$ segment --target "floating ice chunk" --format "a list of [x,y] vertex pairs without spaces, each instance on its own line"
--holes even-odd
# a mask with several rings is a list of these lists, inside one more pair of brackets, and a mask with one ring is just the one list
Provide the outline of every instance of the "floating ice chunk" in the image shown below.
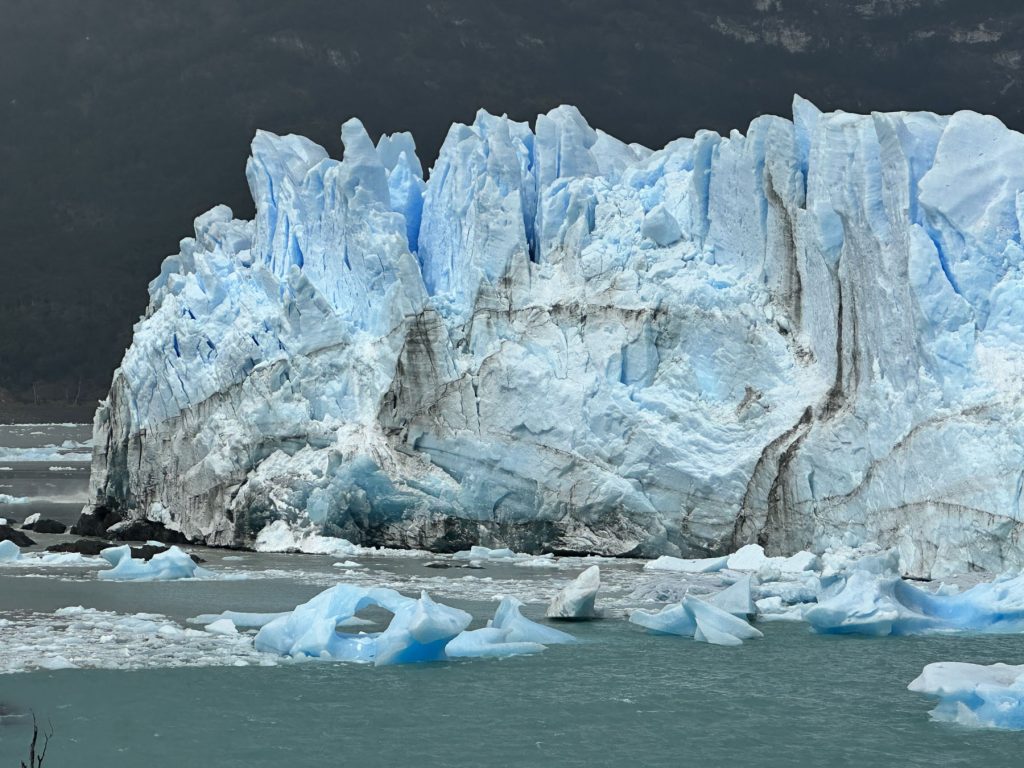
[[361,568],[365,566],[357,562],[349,560],[347,560],[343,562],[336,562],[332,564],[332,567],[343,568]]
[[19,560],[21,556],[20,549],[13,541],[5,540],[0,542],[0,561],[5,563],[12,562]]
[[797,574],[788,574],[792,577],[787,580],[771,581],[763,581],[753,590],[755,595],[759,599],[770,597],[778,597],[787,604],[810,603],[818,600],[821,589],[821,583],[817,575],[811,572],[806,572]]
[[543,644],[532,642],[509,642],[507,638],[509,634],[508,630],[491,627],[480,628],[480,629],[462,632],[447,644],[445,651],[446,655],[451,658],[472,657],[503,657],[541,652],[546,648]]
[[629,621],[657,633],[685,636],[691,636],[696,640],[718,645],[739,645],[746,639],[762,637],[761,633],[744,620],[716,606],[692,596],[686,596],[680,604],[669,606],[656,613],[639,610],[633,612],[630,616]]
[[33,499],[28,497],[17,497],[7,494],[0,493],[0,504],[15,505],[27,504],[33,501]]
[[470,550],[465,550],[457,552],[453,555],[453,559],[462,560],[511,560],[529,556],[516,553],[507,548],[493,549],[482,546],[472,546]]
[[[394,590],[383,588],[369,588],[340,584],[321,593],[292,611],[265,624],[255,638],[255,646],[258,650],[293,656],[307,656],[381,665],[444,659],[444,647],[470,623],[472,617],[464,611],[436,603],[424,592],[418,600],[404,596]],[[385,632],[355,635],[337,632],[338,625],[355,617],[358,611],[371,606],[378,606],[395,614]]]
[[756,614],[757,610],[753,598],[751,588],[751,574],[746,574],[722,592],[717,593],[709,599],[708,603],[735,616],[743,618]]
[[748,624],[745,620],[692,596],[687,596],[683,602],[684,607],[692,614],[696,623],[695,640],[702,641],[717,645],[741,645],[744,640],[763,637],[761,632]]
[[545,644],[564,644],[576,642],[576,638],[566,632],[534,622],[522,616],[520,610],[523,605],[521,601],[513,597],[505,597],[501,602],[490,625],[495,628],[508,631],[507,642],[527,642]]
[[225,611],[219,614],[204,614],[188,619],[189,623],[204,625],[209,625],[222,620],[230,621],[235,626],[241,628],[260,628],[272,621],[287,614],[287,612],[277,613],[256,613]]
[[232,635],[239,634],[235,624],[229,618],[222,618],[210,623],[205,626],[205,630],[211,633],[223,635]]
[[601,583],[599,566],[594,565],[582,572],[573,582],[563,589],[553,598],[546,611],[546,616],[550,618],[565,619],[591,619],[599,617],[599,613],[595,608],[595,602]]
[[310,532],[296,531],[284,520],[276,520],[258,533],[254,548],[258,552],[272,553],[285,552],[300,552],[308,554],[322,554],[338,556],[355,555],[359,554],[362,548],[344,539],[323,536]]
[[939,662],[927,665],[919,676],[908,685],[908,690],[939,698],[939,703],[931,713],[933,720],[953,722],[974,727],[991,727],[1024,731],[1024,666],[1013,666],[999,663],[987,666],[960,662]]
[[419,599],[399,608],[387,629],[378,637],[374,662],[377,666],[441,660],[445,659],[445,646],[469,625],[472,617],[464,611],[434,602],[424,590]]
[[38,663],[39,668],[49,670],[78,669],[77,665],[61,655],[54,655],[41,658]]
[[650,612],[643,610],[634,610],[629,617],[629,622],[646,628],[655,633],[676,635],[692,637],[696,629],[696,623],[694,618],[681,602],[677,604],[667,606],[657,612]]
[[855,571],[846,580],[841,590],[808,610],[804,616],[816,632],[834,634],[903,635],[956,631],[987,633],[1014,633],[1024,631],[1024,575],[998,577],[994,581],[980,584],[959,594],[949,595],[931,594],[898,578],[881,576],[865,571]]
[[131,559],[130,547],[128,545],[102,550],[101,556],[113,565],[113,568],[99,572],[98,576],[101,580],[116,581],[166,581],[190,578],[203,579],[215,578],[213,573],[198,566],[189,555],[176,546],[154,556],[148,561]]
[[806,604],[787,605],[779,596],[773,596],[760,599],[756,601],[757,615],[760,621],[788,621],[797,622],[804,621],[804,615],[810,606]]
[[41,519],[41,513],[37,512],[26,517],[22,524],[22,528],[26,529],[32,526]]
[[720,571],[726,567],[729,557],[723,557],[696,559],[686,559],[664,555],[652,561],[647,562],[644,567],[645,570],[667,571],[685,573],[704,573]]
[[789,557],[769,557],[765,555],[763,547],[757,544],[750,544],[744,546],[728,557],[727,562],[727,567],[732,570],[749,571],[758,571],[769,568],[784,573],[797,573],[816,569],[819,565],[819,558],[812,553],[804,551],[799,552]]

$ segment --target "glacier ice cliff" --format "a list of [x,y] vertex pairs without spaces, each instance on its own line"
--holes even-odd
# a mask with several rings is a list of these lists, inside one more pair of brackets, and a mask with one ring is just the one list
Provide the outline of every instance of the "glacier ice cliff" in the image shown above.
[[257,133],[245,172],[257,207],[254,221],[235,220],[225,205],[206,212],[150,285],[150,304],[96,417],[90,506],[153,522],[207,544],[245,544],[276,519],[363,544],[455,551],[477,544],[526,551],[701,557],[758,542],[773,556],[869,541],[899,548],[905,571],[923,577],[974,567],[1021,566],[1024,348],[1024,136],[979,113],[826,114],[796,97],[793,119],[759,116],[744,134],[703,132],[653,151],[594,130],[573,107],[559,107],[529,125],[480,111],[472,125],[453,125],[426,180],[409,134],[386,135],[375,145],[357,119],[342,126],[343,161],[302,137]]

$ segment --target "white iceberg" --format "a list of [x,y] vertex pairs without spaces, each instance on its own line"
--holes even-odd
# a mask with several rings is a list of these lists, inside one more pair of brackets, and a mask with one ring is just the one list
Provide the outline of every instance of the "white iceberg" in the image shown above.
[[546,616],[550,618],[565,619],[589,619],[598,618],[600,614],[595,607],[596,598],[601,585],[600,571],[599,566],[593,565],[581,573],[573,582],[563,589],[553,598],[546,611]]
[[939,721],[955,722],[970,727],[985,727],[1015,730],[1024,730],[1024,667],[998,663],[989,665],[955,662],[940,662],[927,665],[919,676],[908,685],[908,690],[939,698],[939,703],[931,713],[932,718]]
[[7,563],[19,560],[21,556],[20,549],[14,542],[7,540],[0,541],[0,562]]
[[750,574],[745,574],[734,583],[708,599],[708,603],[728,613],[741,618],[746,618],[756,614],[757,610],[752,593],[752,580]]
[[686,596],[680,604],[668,606],[656,613],[640,610],[633,611],[628,621],[660,634],[668,634],[693,637],[695,640],[717,645],[740,645],[745,640],[763,637],[762,633],[744,620],[718,607],[693,596]]
[[644,566],[644,570],[677,572],[682,573],[702,573],[715,572],[726,568],[729,557],[720,557],[697,559],[685,559],[666,555],[662,555],[656,559],[648,562]]
[[103,570],[98,573],[98,579],[109,581],[167,581],[183,579],[207,579],[216,578],[214,573],[197,565],[188,554],[176,546],[172,546],[166,551],[155,555],[148,561],[131,558],[131,549],[128,544],[103,550],[99,555],[114,567],[108,570]]

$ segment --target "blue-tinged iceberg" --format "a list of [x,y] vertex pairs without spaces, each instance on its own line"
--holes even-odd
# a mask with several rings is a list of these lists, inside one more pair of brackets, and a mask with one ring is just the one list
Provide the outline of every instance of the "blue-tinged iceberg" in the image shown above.
[[257,133],[246,172],[257,208],[255,221],[238,221],[224,205],[207,212],[150,285],[150,304],[96,417],[90,503],[213,544],[247,544],[276,519],[360,544],[456,551],[475,545],[541,551],[692,558],[724,554],[756,541],[772,556],[872,541],[898,548],[906,572],[934,577],[972,565],[993,570],[1023,565],[1021,491],[1024,474],[1024,250],[1024,136],[978,113],[825,114],[797,97],[792,120],[760,116],[744,134],[701,132],[653,152],[592,129],[575,109],[561,106],[529,125],[481,112],[472,124],[453,126],[426,180],[410,135],[385,136],[375,146],[357,120],[343,125],[343,161],[302,137]]
[[919,676],[908,685],[909,690],[938,698],[940,702],[931,713],[933,720],[951,722],[970,727],[1024,730],[1024,666],[1015,666],[997,663],[989,666],[956,662],[940,662],[927,665]]

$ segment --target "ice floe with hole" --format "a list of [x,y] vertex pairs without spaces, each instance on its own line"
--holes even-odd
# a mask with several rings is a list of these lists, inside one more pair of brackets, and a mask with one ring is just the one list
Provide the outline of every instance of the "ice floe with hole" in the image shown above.
[[[383,665],[440,660],[445,658],[445,646],[469,625],[472,617],[464,611],[434,602],[424,591],[418,600],[404,596],[392,589],[341,584],[326,590],[287,614],[264,625],[255,638],[255,647],[259,650],[295,657],[312,657]],[[359,611],[374,606],[382,608],[394,614],[384,632],[351,634],[337,631],[340,623],[355,616]]]
[[827,634],[906,635],[940,632],[1014,633],[1024,631],[1024,575],[1003,575],[957,594],[937,594],[928,592],[895,576],[881,575],[865,570],[856,570],[848,576],[836,592],[807,610],[804,617],[816,632]]
[[933,720],[959,723],[964,726],[1024,730],[1024,666],[1002,664],[982,665],[958,662],[939,662],[926,665],[921,674],[907,686],[909,690],[938,698],[940,702],[931,713]]
[[493,618],[485,628],[464,631],[447,644],[445,651],[449,658],[484,657],[499,657],[535,653],[545,650],[547,645],[575,643],[576,639],[567,633],[532,621],[521,615],[522,602],[515,597],[504,597]]
[[668,606],[656,613],[642,610],[633,611],[629,618],[630,622],[659,634],[668,634],[692,637],[696,640],[718,645],[740,645],[745,640],[763,637],[762,633],[741,618],[713,604],[692,596],[685,596],[680,604]]
[[594,565],[589,567],[553,598],[546,611],[546,616],[550,618],[573,620],[581,620],[599,618],[601,614],[595,606],[596,598],[601,586],[600,566]]
[[114,567],[98,572],[98,578],[107,581],[167,581],[185,579],[212,579],[222,577],[209,570],[199,567],[191,557],[177,546],[172,546],[168,550],[155,555],[148,561],[131,558],[131,548],[127,545],[105,549],[100,553],[101,557]]
[[258,652],[253,646],[251,635],[224,635],[182,627],[163,615],[146,613],[124,614],[74,606],[48,613],[33,613],[14,615],[9,619],[0,619],[0,674],[26,672],[38,669],[83,668],[122,669],[146,669],[176,667],[241,666],[254,665],[268,666],[282,663],[280,657]]

